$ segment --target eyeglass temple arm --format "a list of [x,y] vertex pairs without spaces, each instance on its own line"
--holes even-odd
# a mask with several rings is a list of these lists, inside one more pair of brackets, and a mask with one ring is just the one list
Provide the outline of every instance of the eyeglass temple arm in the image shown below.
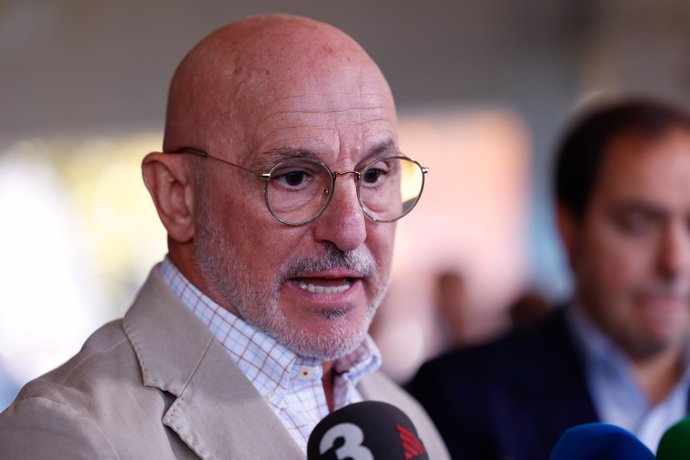
[[257,176],[266,180],[270,179],[270,173],[260,173],[244,167],[233,163],[223,159],[212,156],[208,153],[202,150],[191,147],[183,147],[170,152],[176,154],[182,154],[186,153],[191,154],[204,158],[213,159],[232,166],[243,170],[251,173]]
[[173,153],[187,153],[195,155],[201,157],[205,158],[209,158],[209,154],[206,152],[199,149],[194,148],[190,147],[183,147],[170,152]]

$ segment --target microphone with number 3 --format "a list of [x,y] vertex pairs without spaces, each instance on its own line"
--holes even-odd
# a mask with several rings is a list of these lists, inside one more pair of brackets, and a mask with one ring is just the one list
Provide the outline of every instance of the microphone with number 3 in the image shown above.
[[428,460],[428,455],[415,427],[409,417],[396,407],[386,403],[374,401],[366,401],[351,404],[333,412],[316,425],[309,438],[307,448],[307,460]]

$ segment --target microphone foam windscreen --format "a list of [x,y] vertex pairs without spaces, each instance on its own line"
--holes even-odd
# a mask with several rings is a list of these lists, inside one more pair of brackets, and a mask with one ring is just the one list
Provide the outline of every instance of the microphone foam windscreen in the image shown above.
[[657,460],[687,460],[690,456],[690,416],[683,419],[672,426],[664,433],[659,443],[657,451]]
[[621,427],[604,423],[587,423],[570,428],[563,433],[551,452],[550,460],[654,460],[654,454],[634,435]]
[[333,412],[318,423],[309,437],[307,448],[307,460],[314,460],[385,460],[389,459],[420,460],[429,459],[426,450],[418,436],[417,431],[409,417],[396,407],[386,403],[374,401],[366,401],[351,404]]

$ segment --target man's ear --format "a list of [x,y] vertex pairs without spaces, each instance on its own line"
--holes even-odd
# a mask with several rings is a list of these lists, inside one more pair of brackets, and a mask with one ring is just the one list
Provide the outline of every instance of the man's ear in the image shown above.
[[570,209],[562,205],[558,205],[556,209],[556,220],[557,226],[563,245],[568,257],[571,266],[573,266],[576,255],[577,247],[578,220]]
[[159,216],[170,238],[180,243],[190,242],[194,235],[194,197],[193,182],[183,160],[183,155],[179,155],[156,152],[151,152],[142,161],[142,173],[145,184],[153,200]]

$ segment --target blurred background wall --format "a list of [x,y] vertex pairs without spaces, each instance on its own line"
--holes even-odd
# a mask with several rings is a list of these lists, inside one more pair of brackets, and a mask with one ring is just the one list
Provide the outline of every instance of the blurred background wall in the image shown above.
[[[690,99],[690,7],[685,0],[604,0],[426,1],[396,0],[331,2],[320,0],[269,1],[171,0],[0,0],[0,363],[14,383],[22,383],[67,359],[97,325],[121,315],[151,266],[165,254],[164,233],[140,179],[139,162],[146,152],[160,148],[167,86],[175,66],[192,45],[216,27],[248,15],[272,11],[299,14],[332,23],[356,38],[379,64],[390,83],[399,106],[402,151],[432,168],[420,206],[400,223],[391,291],[372,330],[383,350],[387,372],[404,381],[423,360],[450,345],[481,342],[510,327],[507,309],[526,290],[552,301],[568,298],[569,276],[552,223],[550,188],[551,154],[567,118],[587,98],[633,92],[658,95],[687,106]],[[447,320],[439,306],[438,281],[440,273],[454,273],[460,280],[459,317]],[[445,329],[456,320],[455,337]]]

